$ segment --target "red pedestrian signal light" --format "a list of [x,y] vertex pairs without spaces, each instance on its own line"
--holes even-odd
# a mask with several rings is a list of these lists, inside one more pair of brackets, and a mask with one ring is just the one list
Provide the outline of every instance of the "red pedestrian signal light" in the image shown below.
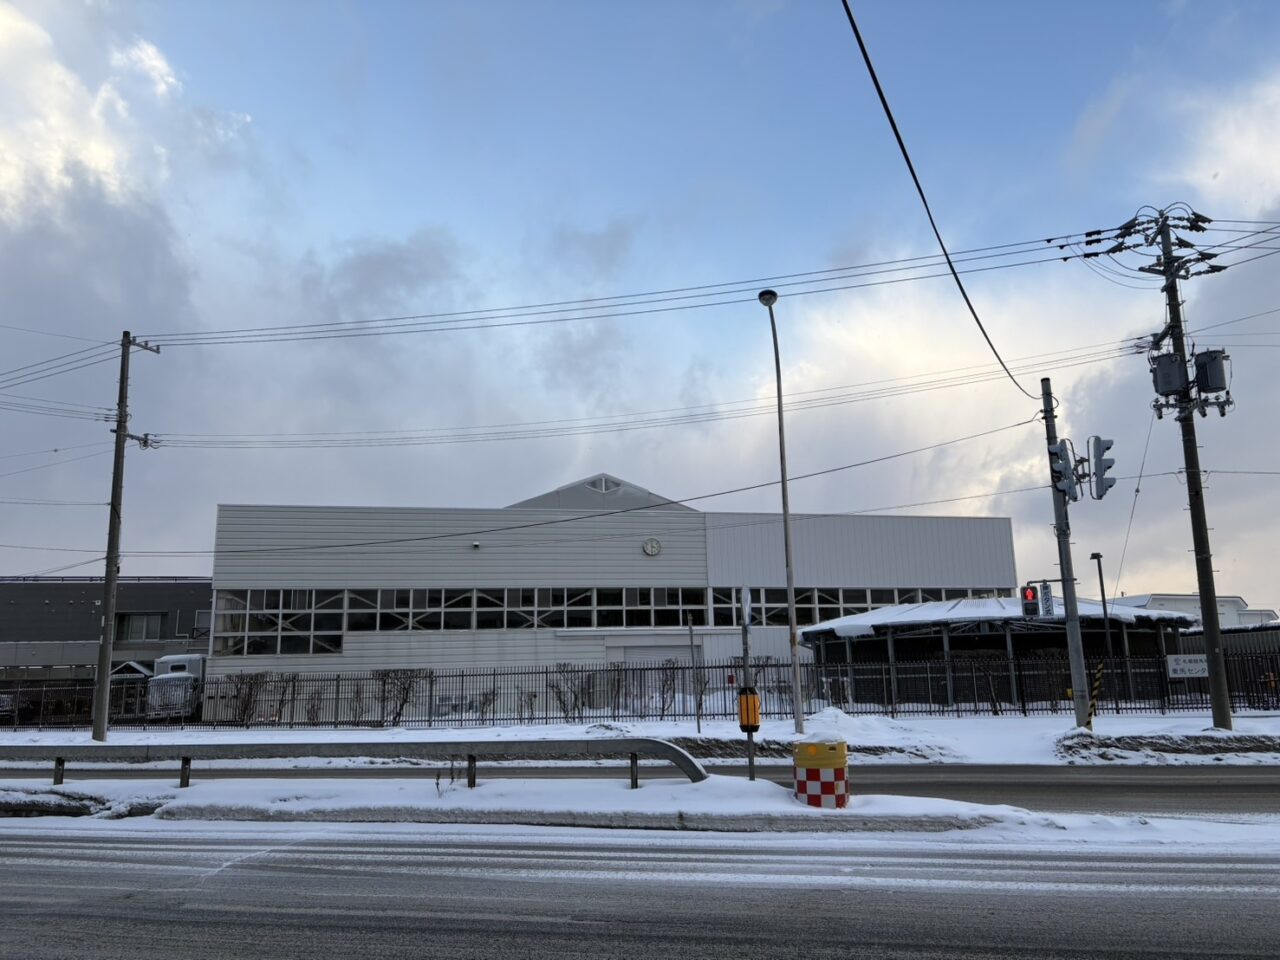
[[1039,616],[1040,612],[1039,590],[1037,586],[1031,585],[1026,585],[1022,588],[1021,595],[1022,599],[1023,615],[1027,617],[1032,617]]

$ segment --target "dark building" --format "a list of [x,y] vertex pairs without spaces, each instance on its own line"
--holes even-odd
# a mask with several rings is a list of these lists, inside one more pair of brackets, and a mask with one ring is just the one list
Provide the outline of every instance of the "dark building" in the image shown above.
[[[23,578],[0,580],[0,679],[91,677],[96,670],[104,586],[102,578]],[[117,630],[113,661],[116,666],[133,660],[148,666],[157,657],[178,653],[207,653],[212,592],[209,578],[130,577],[119,580],[117,596]]]

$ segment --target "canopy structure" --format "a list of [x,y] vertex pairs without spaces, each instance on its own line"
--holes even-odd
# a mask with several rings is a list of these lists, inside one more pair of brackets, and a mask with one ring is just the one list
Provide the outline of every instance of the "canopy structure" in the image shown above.
[[[1059,630],[1066,617],[1065,605],[1059,597],[1053,599],[1054,617],[1028,617],[1023,614],[1021,600],[994,597],[937,601],[881,607],[864,613],[833,619],[801,629],[800,633],[807,638],[820,633],[833,634],[842,638],[872,637],[888,628],[906,628],[948,625],[955,627],[981,623],[1010,622],[1026,627],[1044,626]],[[1108,604],[1105,619],[1124,624],[1153,623],[1157,621],[1182,627],[1195,623],[1195,618],[1185,613]],[[1080,620],[1103,621],[1103,605],[1096,600],[1078,599]]]

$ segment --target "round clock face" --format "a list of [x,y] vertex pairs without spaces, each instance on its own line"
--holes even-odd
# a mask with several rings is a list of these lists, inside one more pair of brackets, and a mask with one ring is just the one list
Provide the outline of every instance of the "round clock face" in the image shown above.
[[644,554],[651,557],[657,555],[661,552],[662,546],[661,542],[655,538],[649,538],[642,542],[642,550]]

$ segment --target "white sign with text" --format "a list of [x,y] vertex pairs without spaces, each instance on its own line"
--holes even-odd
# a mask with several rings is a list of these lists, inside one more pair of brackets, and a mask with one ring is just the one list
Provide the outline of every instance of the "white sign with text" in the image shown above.
[[1207,678],[1209,674],[1206,654],[1192,654],[1190,655],[1167,655],[1167,669],[1169,678],[1174,679],[1197,678]]

